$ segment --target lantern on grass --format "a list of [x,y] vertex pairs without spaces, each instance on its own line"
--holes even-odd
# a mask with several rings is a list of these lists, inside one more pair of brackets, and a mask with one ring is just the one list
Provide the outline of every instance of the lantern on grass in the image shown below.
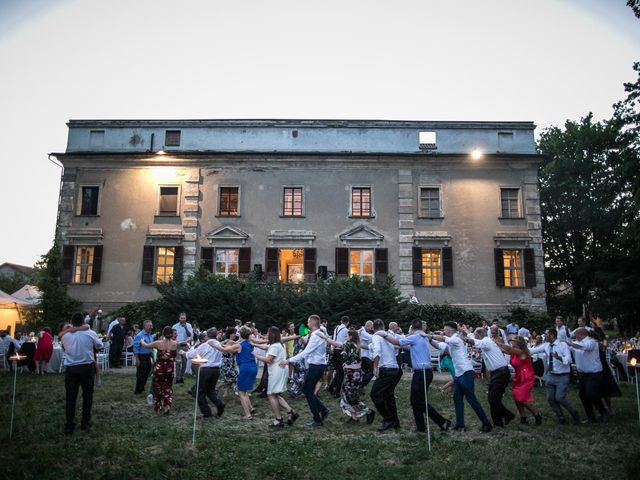
[[17,351],[15,354],[9,357],[9,360],[15,362],[14,369],[14,380],[13,389],[12,404],[10,426],[10,430],[9,439],[11,440],[12,436],[13,424],[14,417],[15,403],[16,388],[17,378],[18,362],[26,359],[26,355],[20,355]]
[[[200,372],[200,368],[198,368],[197,376],[196,389],[195,401],[194,412],[194,417],[193,430],[192,443],[195,444],[196,427],[197,417],[198,398],[199,384]],[[192,363],[199,367],[204,364],[207,363],[207,359],[198,354],[192,359]]]

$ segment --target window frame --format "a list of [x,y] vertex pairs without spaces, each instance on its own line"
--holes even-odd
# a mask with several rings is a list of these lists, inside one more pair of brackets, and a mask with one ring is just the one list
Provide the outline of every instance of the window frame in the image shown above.
[[[153,284],[158,285],[162,283],[168,283],[172,281],[174,277],[176,270],[176,246],[164,246],[160,245],[155,247],[154,256],[155,256],[154,261]],[[166,268],[170,265],[166,263],[160,264],[160,249],[173,249],[173,262],[171,265],[171,271],[170,278],[167,279]],[[162,276],[166,279],[159,282],[159,269],[162,266],[165,270],[165,274]],[[164,255],[166,262],[167,255]]]
[[[499,197],[498,201],[499,207],[499,219],[522,219],[524,218],[523,214],[522,189],[520,186],[514,185],[501,185],[499,188]],[[518,203],[517,206],[517,214],[514,216],[504,216],[504,212],[502,204],[503,200],[503,190],[517,190],[516,199]]]
[[[180,147],[181,145],[181,136],[182,130],[180,129],[166,129],[165,132],[164,146],[167,147]],[[170,135],[175,135],[177,132],[177,143],[174,142],[170,143],[168,141],[170,137]]]
[[[94,283],[94,273],[95,245],[74,245],[73,265],[71,283],[72,285],[90,285]],[[83,249],[91,250],[86,263],[79,262],[79,257]],[[84,281],[82,281],[82,270],[78,271],[78,268],[82,269],[82,265],[85,267],[84,276]],[[79,277],[79,280],[75,279]]]
[[[417,201],[418,209],[418,217],[425,219],[440,219],[444,218],[444,214],[442,202],[442,185],[425,184],[418,186],[418,197]],[[439,211],[437,216],[427,215],[423,214],[422,201],[422,193],[423,189],[437,189],[438,193]]]
[[[280,217],[285,218],[305,218],[305,187],[302,185],[282,185],[282,192],[280,200]],[[286,199],[285,195],[287,189],[300,189],[301,193],[301,212],[299,215],[295,214],[287,214],[285,211]]]
[[[76,207],[76,216],[89,217],[96,217],[100,216],[101,209],[102,191],[102,185],[97,183],[83,183],[78,186],[77,202]],[[83,214],[82,212],[83,188],[98,188],[98,198],[96,210],[96,214]]]
[[[504,281],[503,287],[512,289],[525,288],[524,252],[524,248],[502,248],[502,258]],[[518,252],[518,259],[519,265],[516,267],[507,266],[505,259],[507,252]],[[518,272],[517,281],[517,285],[509,284],[507,283],[512,283],[515,277],[510,274],[513,272]]]
[[[421,247],[421,260],[422,282],[420,286],[430,288],[440,288],[444,287],[444,280],[443,275],[444,271],[443,264],[443,255],[442,248],[436,247]],[[438,266],[425,266],[425,262],[424,260],[425,254],[426,254],[438,251]],[[428,277],[425,273],[429,271],[439,271],[437,278],[438,284],[427,284],[426,282],[427,278],[434,279],[433,274]]]
[[[213,270],[214,268],[213,274],[221,276],[225,278],[229,278],[230,276],[234,276],[239,279],[240,255],[240,247],[214,247]],[[221,251],[227,251],[229,250],[236,250],[236,272],[234,273],[228,271],[224,272],[218,272],[218,253]],[[229,262],[224,262],[226,269],[230,265],[234,264]]]
[[[374,190],[373,185],[357,184],[359,185],[351,185],[349,189],[349,218],[375,218],[376,214],[374,207]],[[369,215],[355,215],[353,209],[353,199],[354,189],[369,189]]]
[[[180,217],[181,213],[181,184],[159,184],[157,192],[157,203],[155,216],[160,217]],[[161,205],[162,196],[161,192],[162,188],[177,188],[176,213],[174,214],[162,213],[160,209]]]
[[[376,252],[375,248],[353,248],[349,247],[349,260],[348,267],[349,277],[356,275],[361,279],[366,280],[370,280],[372,283],[375,282],[375,272],[376,256]],[[372,259],[371,262],[371,275],[363,273],[363,265],[367,264],[363,261],[363,257],[362,252],[370,250]],[[352,273],[352,260],[351,255],[352,251],[356,251],[360,252],[358,264],[360,273],[356,274]]]
[[[218,184],[216,216],[226,218],[236,218],[241,216],[241,186],[232,184]],[[222,214],[221,205],[222,207],[222,190],[229,188],[237,188],[237,215],[226,215]]]

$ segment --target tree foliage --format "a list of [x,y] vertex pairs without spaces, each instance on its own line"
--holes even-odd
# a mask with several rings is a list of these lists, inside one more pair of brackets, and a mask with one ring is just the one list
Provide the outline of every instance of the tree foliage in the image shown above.
[[263,330],[273,325],[283,327],[289,322],[304,323],[309,315],[315,313],[328,320],[330,328],[335,326],[343,315],[349,315],[356,325],[380,317],[386,322],[397,321],[406,329],[413,318],[420,318],[427,321],[431,328],[440,327],[444,321],[454,320],[475,325],[483,318],[479,315],[461,308],[448,305],[410,305],[402,299],[391,278],[387,283],[377,284],[355,277],[344,279],[331,279],[312,285],[304,284],[262,283],[253,278],[242,280],[213,275],[201,268],[195,275],[181,282],[170,283],[158,286],[161,297],[153,301],[130,304],[113,313],[114,316],[126,316],[131,323],[140,323],[147,319],[153,320],[156,326],[173,324],[181,311],[186,312],[190,321],[196,321],[203,328],[214,326],[220,328],[234,323],[234,318],[255,322],[259,329]]
[[[639,213],[640,199],[638,178],[640,153],[639,124],[640,77],[635,83],[624,84],[629,97],[614,106],[615,114],[610,120],[595,122],[590,114],[578,121],[567,121],[562,129],[553,126],[542,133],[537,148],[545,157],[539,173],[547,283],[549,309],[564,313],[581,313],[583,303],[604,317],[618,317],[625,328],[634,329],[638,322],[640,277],[636,271],[640,260],[640,236]],[[640,74],[640,63],[636,63],[633,69]]]
[[38,305],[28,310],[27,317],[27,324],[35,330],[47,326],[55,330],[60,322],[69,320],[73,313],[80,311],[80,302],[68,295],[66,286],[60,282],[62,270],[61,250],[56,240],[47,254],[41,256],[35,267],[36,277],[36,285],[42,294]]

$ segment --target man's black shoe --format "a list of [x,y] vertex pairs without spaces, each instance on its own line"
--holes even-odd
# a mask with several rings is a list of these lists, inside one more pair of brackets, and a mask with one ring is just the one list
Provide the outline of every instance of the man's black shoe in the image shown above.
[[82,429],[80,430],[86,431],[91,430],[92,426],[92,424],[90,423],[82,423],[80,427]]
[[395,422],[388,422],[384,421],[382,425],[377,431],[379,432],[383,432],[394,428],[395,426]]
[[451,421],[447,419],[446,419],[441,427],[441,430],[444,431],[448,431],[451,427]]
[[373,410],[366,414],[366,421],[367,425],[371,425],[373,423],[375,416],[375,410],[374,412]]
[[225,404],[220,405],[222,406],[217,407],[217,416],[218,418],[222,417],[223,414],[226,406]]
[[493,428],[491,424],[487,424],[482,426],[481,432],[486,433],[492,432]]
[[66,435],[70,435],[74,432],[75,426],[73,425],[65,425],[64,430],[64,434]]

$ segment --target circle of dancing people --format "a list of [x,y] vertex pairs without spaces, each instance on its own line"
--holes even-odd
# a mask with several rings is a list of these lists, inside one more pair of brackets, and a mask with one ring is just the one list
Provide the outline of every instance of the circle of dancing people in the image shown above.
[[[270,428],[280,429],[293,425],[300,416],[284,398],[305,396],[310,413],[306,427],[321,428],[331,411],[319,396],[323,386],[335,398],[348,423],[372,425],[377,415],[380,422],[377,432],[400,429],[395,390],[404,373],[403,363],[409,364],[412,372],[409,399],[417,432],[429,432],[429,419],[442,431],[465,431],[465,401],[479,419],[482,432],[487,433],[498,427],[506,427],[517,416],[502,403],[509,383],[520,423],[528,426],[530,413],[534,425],[541,425],[544,419],[535,404],[533,393],[536,377],[532,358],[542,357],[546,398],[559,424],[608,422],[610,397],[620,395],[599,341],[604,339],[601,330],[580,326],[570,333],[559,318],[554,327],[546,330],[542,341],[531,347],[521,329],[509,324],[505,333],[496,323],[473,329],[447,321],[439,332],[428,332],[426,322],[419,319],[413,321],[407,334],[403,334],[396,322],[366,321],[360,329],[353,328],[349,317],[343,316],[331,336],[327,332],[325,320],[314,314],[296,331],[292,322],[283,330],[273,326],[262,336],[253,323],[236,320],[234,325],[219,332],[215,327],[201,332],[186,321],[186,313],[180,313],[176,325],[164,327],[161,334],[154,337],[152,321],[145,321],[133,341],[136,375],[134,394],[145,394],[148,378],[152,378],[148,402],[158,414],[170,414],[173,403],[173,383],[181,383],[192,359],[198,357],[199,380],[188,392],[195,398],[203,418],[223,417],[226,402],[218,395],[218,383],[223,397],[237,395],[246,421],[253,421],[255,410],[250,394],[266,397],[273,417]],[[66,419],[65,432],[71,434],[75,426],[75,405],[79,388],[83,390],[82,429],[90,428],[93,381],[98,370],[95,353],[103,346],[95,333],[75,315],[71,323],[61,326],[59,335],[65,354]],[[451,388],[455,414],[453,421],[440,414],[428,400],[434,367],[448,370],[452,378],[439,390],[443,394]],[[489,417],[476,397],[475,386],[480,364],[487,380]],[[586,417],[582,421],[576,407],[567,399],[567,391],[572,381],[572,363],[576,370],[579,395]],[[255,387],[260,365],[264,367],[260,384]],[[363,390],[371,382],[369,405]],[[209,403],[216,407],[215,416]],[[473,352],[479,355],[474,363]]]

